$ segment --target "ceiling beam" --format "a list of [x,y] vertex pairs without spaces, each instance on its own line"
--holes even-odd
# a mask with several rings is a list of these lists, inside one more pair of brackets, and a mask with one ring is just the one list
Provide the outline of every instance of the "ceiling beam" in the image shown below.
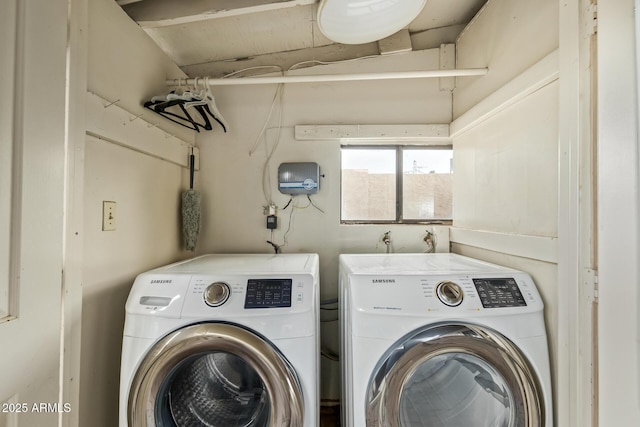
[[375,56],[379,54],[377,42],[360,45],[348,45],[334,44],[325,46],[259,55],[239,60],[225,60],[184,66],[180,67],[189,77],[202,76],[220,77],[243,70],[248,70],[243,76],[259,75],[278,71],[277,66],[284,70],[288,70],[297,64],[309,66],[318,65],[314,60],[329,62],[343,61],[366,56]]
[[[151,0],[135,1],[133,3],[121,4],[126,13],[143,28],[156,28],[202,21],[220,18],[298,6],[315,4],[318,0],[184,0],[180,1],[170,0]],[[130,0],[120,0],[125,2]]]
[[[276,65],[287,71],[296,64],[307,62],[303,65],[318,65],[312,61],[335,62],[370,56],[379,56],[380,50],[378,42],[366,43],[368,44],[352,45],[332,44],[328,45],[252,56],[238,60],[226,59],[197,64],[184,65],[180,67],[189,77],[202,76],[219,77],[245,69],[257,68],[242,74],[246,76],[263,74],[276,71]],[[418,51],[439,48],[444,44],[450,44],[455,42],[457,36],[465,26],[453,26],[434,29],[410,35],[411,39],[412,51]]]
[[144,0],[116,0],[116,3],[121,6],[123,6],[129,4],[139,2]]

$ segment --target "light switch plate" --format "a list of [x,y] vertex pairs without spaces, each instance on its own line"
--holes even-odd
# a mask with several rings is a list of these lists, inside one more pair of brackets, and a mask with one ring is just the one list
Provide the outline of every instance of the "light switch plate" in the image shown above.
[[116,201],[103,201],[103,212],[102,231],[116,231]]

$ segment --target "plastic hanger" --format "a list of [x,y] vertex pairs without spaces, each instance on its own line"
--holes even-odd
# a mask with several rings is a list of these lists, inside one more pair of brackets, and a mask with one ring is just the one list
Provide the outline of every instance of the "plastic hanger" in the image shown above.
[[[209,86],[207,78],[201,88],[199,78],[195,78],[195,81],[193,90],[181,90],[180,82],[176,89],[168,94],[163,96],[155,96],[149,101],[144,103],[144,107],[153,111],[171,121],[187,128],[200,132],[200,128],[207,130],[213,129],[209,116],[221,125],[226,134],[228,126],[217,107]],[[195,109],[201,117],[203,121],[196,121],[189,112],[188,109]]]
[[[222,126],[225,133],[227,132],[228,126],[218,109],[208,83],[208,77],[206,77],[202,92],[197,92],[198,96],[195,101],[187,102],[185,105],[186,108],[196,107],[202,114],[202,110],[207,113]],[[198,78],[195,78],[195,84],[198,85]]]
[[[144,103],[144,107],[160,115],[173,122],[185,127],[199,132],[199,128],[200,124],[196,122],[186,110],[184,107],[182,100],[176,100],[168,101],[157,101],[156,102],[150,101]],[[175,107],[178,106],[180,111],[172,111],[168,111],[169,108]],[[181,110],[182,114],[178,114]]]
[[207,99],[208,105],[211,110],[215,116],[213,117],[220,123],[226,133],[229,126],[225,119],[223,117],[216,105],[214,96],[213,96],[208,80],[208,76],[205,79],[205,88],[206,86],[205,98]]

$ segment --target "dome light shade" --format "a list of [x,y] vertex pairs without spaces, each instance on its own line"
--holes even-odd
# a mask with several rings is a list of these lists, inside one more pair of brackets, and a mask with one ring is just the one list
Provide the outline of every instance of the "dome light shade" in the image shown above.
[[317,21],[319,28],[326,37],[335,42],[346,44],[363,44],[383,39],[401,30],[411,23],[421,11],[426,3],[426,0],[322,0],[318,9]]

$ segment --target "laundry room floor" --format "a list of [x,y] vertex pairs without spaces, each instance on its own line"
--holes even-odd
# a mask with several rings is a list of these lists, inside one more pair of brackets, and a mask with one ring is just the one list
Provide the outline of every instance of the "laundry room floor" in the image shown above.
[[322,406],[320,413],[320,427],[340,427],[340,406]]

